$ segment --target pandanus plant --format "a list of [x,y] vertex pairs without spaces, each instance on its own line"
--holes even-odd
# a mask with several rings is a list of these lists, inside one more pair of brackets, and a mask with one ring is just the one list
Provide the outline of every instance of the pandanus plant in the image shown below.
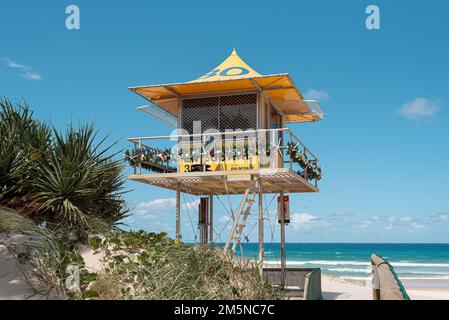
[[123,186],[125,181],[121,161],[117,155],[122,152],[112,153],[113,145],[105,146],[105,139],[98,139],[93,123],[77,126],[69,125],[63,133],[36,120],[27,105],[15,105],[4,99],[0,101],[0,204],[12,208],[35,221],[44,221],[52,224],[63,225],[73,230],[87,230],[99,227],[113,227],[128,214],[123,197]]

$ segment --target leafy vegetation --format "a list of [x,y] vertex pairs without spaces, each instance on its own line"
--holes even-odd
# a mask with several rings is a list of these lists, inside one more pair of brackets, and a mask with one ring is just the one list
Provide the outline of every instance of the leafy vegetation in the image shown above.
[[48,125],[36,120],[27,105],[13,105],[10,101],[4,99],[0,101],[0,205],[12,208],[34,221],[66,226],[72,230],[83,231],[103,229],[113,226],[128,214],[122,197],[124,180],[120,160],[114,160],[115,154],[111,152],[112,146],[104,146],[105,139],[97,140],[93,124],[82,125],[76,128],[71,125],[62,133]]
[[28,179],[32,174],[32,168],[43,158],[50,148],[51,128],[47,125],[39,122],[33,119],[33,115],[27,105],[14,105],[9,101],[5,99],[0,99],[0,200],[4,203],[10,201],[26,203],[26,199],[22,198],[26,193],[25,186]]
[[95,238],[90,241],[93,248],[104,253],[105,270],[93,278],[92,282],[87,285],[83,284],[87,290],[69,295],[74,299],[81,299],[86,298],[86,292],[89,297],[104,299],[269,299],[281,298],[279,293],[261,279],[256,265],[246,260],[238,260],[220,250],[204,249],[196,247],[183,245],[175,240],[169,239],[165,233],[147,233],[143,231],[136,232],[115,232],[104,238]]
[[[32,243],[18,250],[3,242],[16,256],[21,264],[20,274],[35,292],[45,296],[76,299],[271,299],[280,297],[277,291],[265,283],[260,277],[256,266],[248,261],[236,259],[220,250],[213,250],[183,245],[179,242],[168,238],[166,234],[118,231],[118,225],[128,212],[123,197],[123,185],[125,181],[120,161],[112,151],[112,146],[105,146],[105,139],[98,139],[93,125],[70,126],[63,132],[35,119],[27,104],[14,104],[5,99],[0,99],[0,232],[32,235]],[[91,240],[92,247],[104,256],[104,270],[98,273],[88,272],[79,251],[79,243],[93,233],[102,235]],[[80,290],[67,292],[68,266],[74,266],[80,270]]]

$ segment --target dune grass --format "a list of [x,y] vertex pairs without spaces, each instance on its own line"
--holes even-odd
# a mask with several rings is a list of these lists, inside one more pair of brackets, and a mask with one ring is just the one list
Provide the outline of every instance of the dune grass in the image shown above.
[[[101,299],[154,299],[158,300],[179,299],[277,299],[281,297],[279,292],[261,279],[256,264],[243,259],[238,259],[218,249],[212,249],[187,246],[168,238],[165,233],[148,233],[140,231],[138,232],[114,233],[103,239],[92,239],[91,244],[97,250],[102,250],[105,254],[105,268],[92,283],[88,285],[90,297],[95,297]],[[84,293],[72,295],[72,298],[82,298]]]

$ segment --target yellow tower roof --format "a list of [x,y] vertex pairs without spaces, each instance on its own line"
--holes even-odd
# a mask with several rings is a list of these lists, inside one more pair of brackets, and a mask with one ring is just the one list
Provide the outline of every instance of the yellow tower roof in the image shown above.
[[253,69],[244,61],[239,56],[234,48],[230,56],[225,59],[222,63],[204,75],[190,82],[191,83],[206,82],[213,81],[228,80],[250,78],[258,77],[263,76],[257,72]]
[[194,80],[187,82],[164,84],[130,87],[129,89],[155,104],[177,118],[181,99],[207,93],[211,94],[215,93],[251,91],[258,91],[263,93],[271,99],[283,113],[287,122],[305,122],[318,121],[322,119],[322,113],[318,102],[311,103],[305,100],[288,74],[284,73],[282,74],[262,75],[254,70],[244,61],[240,57],[234,49],[229,57],[227,58],[218,66],[202,76]]

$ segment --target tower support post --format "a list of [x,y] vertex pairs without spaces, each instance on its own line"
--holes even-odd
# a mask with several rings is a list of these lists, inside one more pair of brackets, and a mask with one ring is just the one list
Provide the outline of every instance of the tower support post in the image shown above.
[[213,207],[213,196],[212,192],[209,196],[209,242],[212,247],[214,246],[214,235],[213,214],[214,216]]
[[181,187],[180,189],[180,184],[178,181],[177,185],[176,194],[176,238],[177,240],[181,240],[181,231],[180,212],[180,193]]
[[208,232],[210,224],[209,205],[209,198],[207,197],[201,197],[200,200],[198,215],[198,225],[200,232],[200,243],[203,248],[207,248],[209,240]]
[[285,225],[284,206],[285,208],[284,201],[284,193],[282,190],[280,193],[280,205],[279,214],[281,230],[281,288],[283,289],[285,286],[285,272],[286,267],[285,246]]
[[261,181],[259,181],[259,185],[258,204],[258,258],[259,272],[262,278],[263,275],[264,255],[264,235],[263,214],[263,192],[262,185]]

